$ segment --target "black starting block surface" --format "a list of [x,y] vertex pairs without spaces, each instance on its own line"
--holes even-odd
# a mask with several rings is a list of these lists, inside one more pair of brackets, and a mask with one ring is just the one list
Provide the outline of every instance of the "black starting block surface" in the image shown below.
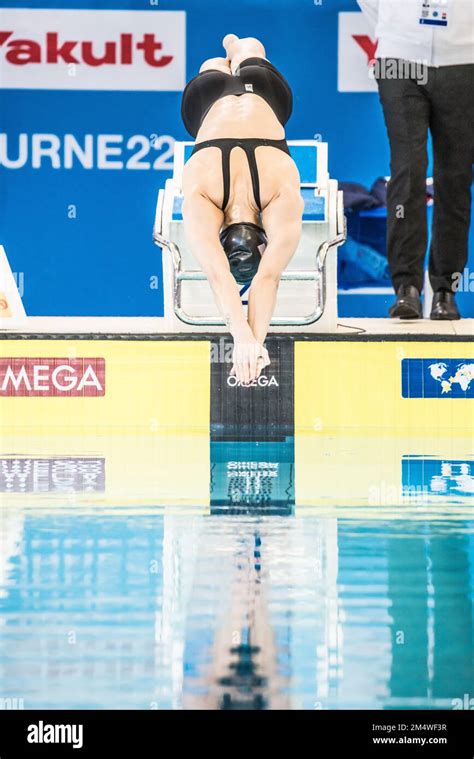
[[211,407],[210,412],[211,440],[266,440],[281,441],[294,434],[294,346],[292,342],[267,339],[266,344],[272,363],[251,386],[240,386],[238,380],[231,374],[232,362],[228,360],[231,356],[231,342],[222,338],[212,342],[211,355],[217,358],[211,365]]

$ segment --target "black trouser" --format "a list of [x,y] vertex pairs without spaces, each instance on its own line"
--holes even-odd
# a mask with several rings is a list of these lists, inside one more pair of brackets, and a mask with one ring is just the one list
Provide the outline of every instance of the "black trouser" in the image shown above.
[[402,284],[411,284],[421,291],[423,284],[423,268],[427,244],[426,187],[428,128],[432,136],[434,156],[434,199],[432,237],[429,260],[429,275],[433,290],[452,289],[454,272],[463,272],[467,262],[471,201],[472,165],[474,158],[474,64],[424,68],[424,78],[390,78],[377,75],[380,96],[391,149],[391,179],[388,186],[388,199],[387,242],[389,263],[395,290]]

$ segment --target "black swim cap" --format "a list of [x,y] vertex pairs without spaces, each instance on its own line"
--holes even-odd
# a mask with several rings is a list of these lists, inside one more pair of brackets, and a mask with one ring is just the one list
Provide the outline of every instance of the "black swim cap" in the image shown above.
[[267,239],[264,229],[252,223],[234,223],[223,229],[220,235],[220,240],[230,264],[231,272],[236,280],[241,285],[250,284],[258,269],[262,254],[267,244]]

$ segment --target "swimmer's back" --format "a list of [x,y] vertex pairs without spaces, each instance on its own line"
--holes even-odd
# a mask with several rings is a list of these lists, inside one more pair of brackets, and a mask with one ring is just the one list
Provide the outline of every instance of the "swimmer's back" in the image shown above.
[[[254,150],[258,169],[262,209],[266,207],[285,185],[299,190],[300,184],[299,172],[293,160],[288,154],[271,147],[259,146]],[[183,190],[185,194],[190,191],[198,191],[221,209],[223,197],[222,155],[220,149],[215,146],[200,151],[190,158],[184,167],[183,182]],[[243,150],[237,146],[232,151],[230,157],[230,190],[227,214],[229,220],[242,218],[242,213],[248,210],[251,214],[258,215],[259,211],[256,205],[251,180],[248,160]]]

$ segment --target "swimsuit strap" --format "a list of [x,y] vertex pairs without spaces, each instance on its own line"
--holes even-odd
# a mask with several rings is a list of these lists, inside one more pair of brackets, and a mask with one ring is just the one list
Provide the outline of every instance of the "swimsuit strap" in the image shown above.
[[258,209],[262,211],[260,195],[260,186],[258,170],[255,155],[255,149],[256,145],[246,144],[246,142],[235,139],[231,142],[221,146],[222,160],[223,186],[223,199],[221,208],[224,212],[229,201],[230,189],[230,158],[232,150],[236,147],[241,147],[244,151],[248,162],[251,178],[253,192],[255,201]]
[[246,154],[249,166],[253,190],[254,198],[259,211],[262,211],[260,194],[260,186],[258,169],[256,161],[255,152],[256,145],[243,144],[242,146]]
[[220,145],[222,160],[223,188],[223,199],[221,207],[221,210],[224,211],[228,203],[230,194],[230,156],[232,149],[235,146],[227,143],[223,145]]
[[253,192],[255,201],[259,211],[262,211],[260,192],[260,185],[258,169],[255,154],[256,147],[261,146],[270,146],[278,148],[290,154],[285,140],[275,140],[251,138],[242,139],[234,138],[221,138],[204,141],[195,145],[193,150],[193,154],[201,149],[208,147],[219,147],[221,151],[222,163],[223,185],[223,199],[221,209],[223,212],[228,204],[230,193],[230,156],[233,149],[238,146],[242,148],[246,155],[250,172]]

